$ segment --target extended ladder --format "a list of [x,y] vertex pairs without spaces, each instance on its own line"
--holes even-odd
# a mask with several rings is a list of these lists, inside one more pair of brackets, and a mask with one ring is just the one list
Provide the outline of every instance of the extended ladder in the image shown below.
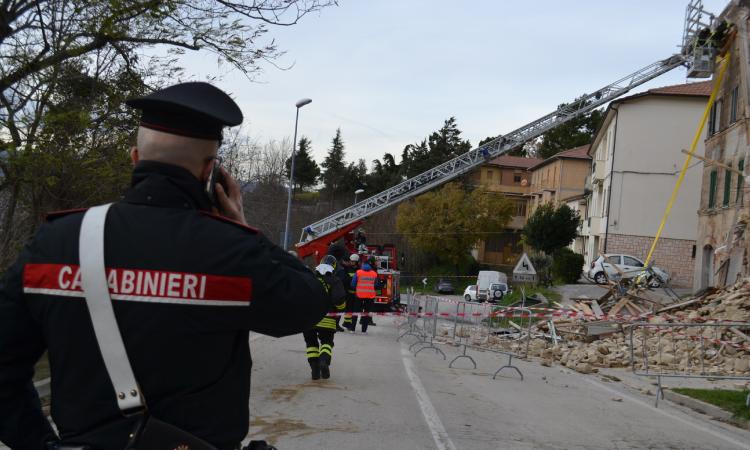
[[683,64],[685,60],[684,55],[675,55],[669,58],[651,64],[600,89],[591,94],[585,94],[563,107],[515,130],[407,180],[314,223],[303,229],[300,243],[321,237],[338,229],[445,183],[477,167],[489,160],[514,149],[556,127],[576,117],[589,112],[625,94],[634,88]]

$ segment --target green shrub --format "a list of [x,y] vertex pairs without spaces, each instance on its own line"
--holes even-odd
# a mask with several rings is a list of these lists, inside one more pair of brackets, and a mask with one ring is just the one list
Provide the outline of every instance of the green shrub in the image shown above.
[[568,284],[577,282],[581,275],[584,263],[584,259],[583,255],[575,253],[570,249],[566,247],[555,252],[552,268],[554,276],[561,279]]

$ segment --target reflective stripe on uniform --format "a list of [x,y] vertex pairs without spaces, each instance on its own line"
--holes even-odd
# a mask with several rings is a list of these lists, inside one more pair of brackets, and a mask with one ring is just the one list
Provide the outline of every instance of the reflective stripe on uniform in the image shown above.
[[336,319],[331,317],[324,317],[316,326],[316,328],[320,328],[331,329],[335,330],[336,328]]
[[308,358],[315,358],[319,357],[320,352],[318,347],[307,347],[306,352]]
[[322,344],[320,347],[319,354],[327,354],[330,356],[332,356],[332,346],[328,344]]

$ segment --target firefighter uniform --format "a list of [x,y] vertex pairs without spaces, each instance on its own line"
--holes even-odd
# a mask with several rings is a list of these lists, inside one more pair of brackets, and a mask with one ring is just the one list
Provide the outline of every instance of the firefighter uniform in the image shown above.
[[[337,317],[326,316],[313,328],[302,333],[307,346],[306,351],[307,358],[311,368],[312,378],[314,380],[321,378],[328,379],[330,376],[330,366],[332,358],[334,343],[334,336],[336,332]],[[343,297],[341,302],[335,305],[336,312],[342,312],[346,305],[346,298]]]
[[[114,311],[133,371],[154,417],[183,429],[221,449],[235,449],[248,433],[251,356],[248,343],[249,330],[277,337],[298,333],[315,325],[331,306],[325,285],[302,263],[267,240],[256,230],[210,213],[212,205],[201,181],[183,167],[143,160],[134,169],[131,189],[109,210],[105,230],[105,265]],[[7,272],[0,286],[0,440],[13,449],[38,449],[58,438],[41,412],[40,402],[32,382],[35,363],[46,350],[49,356],[52,385],[51,414],[63,444],[84,444],[97,449],[124,448],[136,420],[121,413],[93,331],[82,288],[79,261],[79,232],[83,215],[81,210],[51,215]],[[175,102],[163,117],[173,119],[172,112],[179,111],[186,122],[170,122],[154,115],[152,126],[177,135],[181,125],[191,128],[184,134],[207,132],[206,139],[220,139],[221,126],[238,124],[242,118],[238,108],[227,95],[205,83],[189,83],[152,94],[152,98]],[[233,119],[221,114],[229,102],[236,109]],[[203,129],[211,119],[222,125],[212,129]]]
[[[355,287],[355,294],[362,303],[362,310],[366,313],[372,312],[373,302],[376,295],[375,285],[377,280],[377,273],[371,268],[369,264],[365,263],[361,269],[357,271],[351,285]],[[366,315],[361,318],[361,328],[363,333],[367,332],[368,326],[372,318]]]

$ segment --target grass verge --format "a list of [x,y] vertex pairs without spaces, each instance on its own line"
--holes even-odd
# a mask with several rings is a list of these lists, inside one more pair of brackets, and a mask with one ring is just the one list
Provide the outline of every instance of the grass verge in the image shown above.
[[717,389],[713,390],[707,389],[675,388],[671,391],[694,398],[719,407],[733,414],[734,417],[739,419],[750,420],[750,408],[747,407],[745,402],[750,390],[723,390]]

